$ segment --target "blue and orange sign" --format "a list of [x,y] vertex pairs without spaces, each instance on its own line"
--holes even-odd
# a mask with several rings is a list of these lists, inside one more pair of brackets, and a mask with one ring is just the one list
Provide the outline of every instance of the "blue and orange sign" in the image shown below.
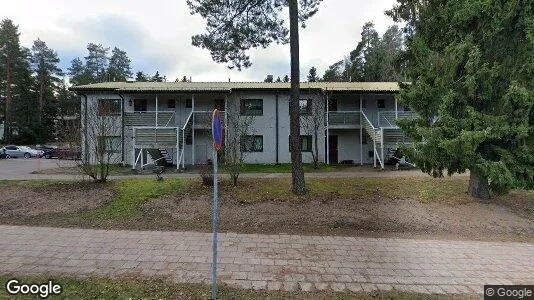
[[212,132],[214,144],[215,149],[218,151],[222,149],[223,148],[224,140],[224,134],[223,125],[220,112],[216,109],[213,111],[212,126]]

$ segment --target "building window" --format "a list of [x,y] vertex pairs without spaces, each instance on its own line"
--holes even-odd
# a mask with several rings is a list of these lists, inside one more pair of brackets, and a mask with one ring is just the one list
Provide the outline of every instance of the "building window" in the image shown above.
[[263,136],[259,135],[247,135],[242,137],[241,150],[244,152],[263,152]]
[[192,99],[186,99],[185,108],[192,108]]
[[[312,100],[310,99],[303,99],[299,100],[299,114],[302,115],[311,115],[312,111]],[[289,109],[289,114],[290,112],[290,107]]]
[[[301,148],[301,152],[312,152],[312,142],[313,140],[311,135],[301,135],[300,138]],[[289,136],[289,152],[291,152],[291,136]]]
[[174,109],[176,107],[176,103],[174,99],[169,99],[168,102],[168,108],[170,108]]
[[113,153],[120,153],[121,149],[121,137],[119,136],[100,136],[98,142],[99,152],[102,153],[112,154]]
[[377,102],[377,108],[385,108],[385,100],[383,99],[378,99]]
[[147,100],[145,99],[134,99],[134,111],[138,112],[142,112],[147,111]]
[[263,116],[263,99],[241,99],[240,111],[242,116]]
[[98,102],[99,115],[104,116],[104,115],[109,116],[117,116],[121,114],[121,100],[119,99],[99,99]]

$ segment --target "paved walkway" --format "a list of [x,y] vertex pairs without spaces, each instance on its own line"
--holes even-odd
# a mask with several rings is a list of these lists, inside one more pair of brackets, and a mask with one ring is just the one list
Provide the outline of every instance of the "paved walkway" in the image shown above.
[[[450,294],[482,293],[482,284],[534,284],[534,244],[490,242],[445,241],[348,237],[325,237],[282,235],[251,235],[227,233],[220,235],[220,281],[245,288],[277,290],[301,290],[330,289],[337,291],[365,291],[394,289],[413,292]],[[168,276],[179,282],[208,283],[210,277],[211,245],[211,234],[192,232],[149,232],[19,227],[15,226],[0,226],[0,273],[23,275],[48,273],[52,274],[114,276],[119,275]]]

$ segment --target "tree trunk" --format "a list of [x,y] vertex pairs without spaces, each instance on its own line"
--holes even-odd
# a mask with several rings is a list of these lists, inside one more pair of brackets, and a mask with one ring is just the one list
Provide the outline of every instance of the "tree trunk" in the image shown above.
[[290,28],[290,41],[291,63],[291,82],[290,105],[290,130],[291,138],[290,142],[292,167],[292,186],[293,192],[297,195],[304,195],[306,192],[304,173],[302,163],[302,158],[300,138],[300,115],[299,110],[300,90],[299,41],[298,6],[297,0],[289,0]]
[[12,88],[13,80],[13,73],[11,59],[9,56],[6,58],[7,70],[7,95],[5,104],[4,125],[4,143],[11,143],[12,136],[11,135],[12,130],[11,125],[11,106],[13,99],[13,86]]
[[475,169],[470,170],[469,188],[469,192],[473,197],[478,198],[484,200],[486,200],[490,198],[490,192],[489,188],[488,179],[482,176],[481,176],[480,172]]

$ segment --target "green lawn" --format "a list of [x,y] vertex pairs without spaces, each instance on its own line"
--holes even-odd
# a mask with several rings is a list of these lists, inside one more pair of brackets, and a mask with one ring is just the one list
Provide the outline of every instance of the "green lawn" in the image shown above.
[[[243,173],[291,173],[291,164],[245,164],[244,166]],[[336,166],[332,165],[320,164],[316,170],[312,164],[304,164],[304,170],[306,173],[317,172],[337,172],[350,170],[358,167],[355,166],[341,165]],[[226,173],[224,165],[220,169]]]
[[[40,276],[36,277],[17,277],[21,283],[46,283],[50,280],[62,286],[62,293],[58,296],[50,296],[49,299],[209,299],[211,295],[210,286],[198,284],[180,284],[172,283],[164,278],[143,279],[131,278],[106,279],[102,278],[75,279],[66,277],[50,276]],[[354,293],[345,292],[339,293],[328,291],[302,292],[257,291],[241,289],[223,285],[219,286],[219,299],[407,299],[450,299],[451,297],[432,295],[426,295],[393,291],[388,292]],[[9,295],[3,287],[0,291],[0,299],[36,299],[36,296],[21,295],[15,296]],[[6,282],[14,277],[0,276],[0,282],[4,288]],[[474,299],[474,296],[466,295],[462,299]]]

